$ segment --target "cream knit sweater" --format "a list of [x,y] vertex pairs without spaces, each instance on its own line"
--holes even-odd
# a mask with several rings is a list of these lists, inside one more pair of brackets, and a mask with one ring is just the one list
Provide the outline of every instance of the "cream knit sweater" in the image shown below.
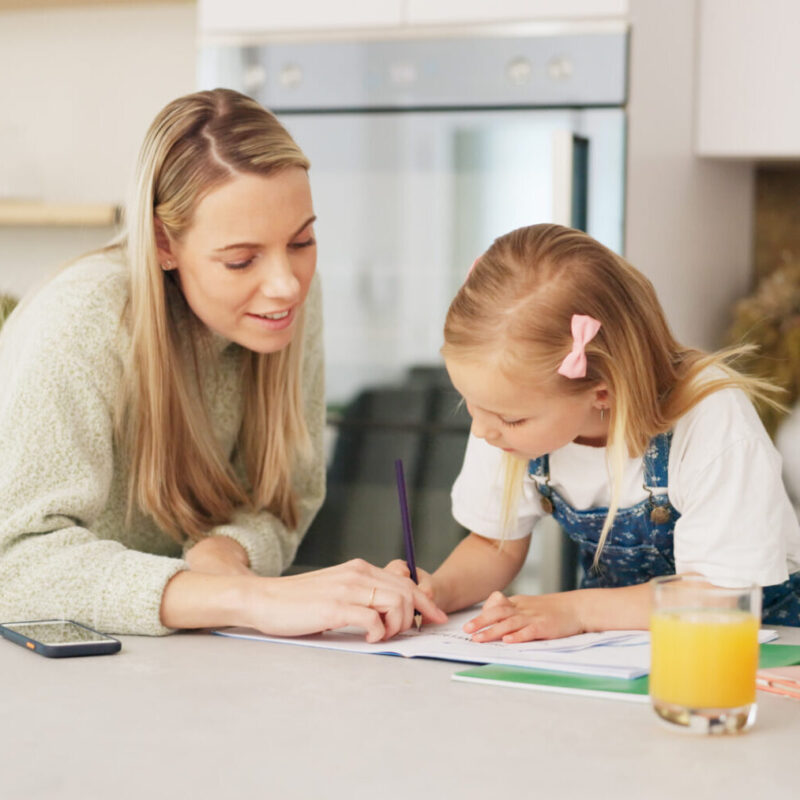
[[[126,526],[127,453],[119,451],[114,442],[112,414],[129,338],[120,320],[129,295],[126,266],[112,255],[91,255],[64,270],[16,310],[0,333],[0,621],[54,618],[69,618],[105,632],[158,635],[170,632],[160,621],[160,602],[165,585],[174,574],[187,567],[181,546],[157,527],[152,519],[137,512]],[[278,576],[293,560],[299,542],[323,500],[325,478],[322,440],[324,417],[321,295],[315,278],[307,300],[303,378],[307,420],[314,450],[313,464],[294,479],[302,518],[298,531],[290,531],[270,513],[237,511],[230,523],[213,529],[210,534],[230,536],[245,548],[255,573]],[[232,458],[242,415],[239,372],[243,349],[215,335],[209,358],[217,362],[204,371],[203,391],[212,426],[224,451]]]

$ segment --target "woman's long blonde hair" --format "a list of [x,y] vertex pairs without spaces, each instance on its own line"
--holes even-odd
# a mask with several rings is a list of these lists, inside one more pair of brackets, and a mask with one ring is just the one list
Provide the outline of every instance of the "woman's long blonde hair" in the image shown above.
[[197,203],[208,193],[241,172],[268,176],[288,167],[309,168],[308,160],[279,121],[251,98],[230,90],[218,89],[186,95],[168,104],[152,122],[140,152],[133,193],[126,212],[127,230],[109,248],[125,252],[130,270],[130,300],[125,317],[132,337],[116,414],[117,444],[129,455],[128,514],[137,506],[177,540],[202,538],[212,526],[230,521],[236,506],[270,510],[291,529],[297,525],[298,513],[291,477],[297,459],[308,452],[309,438],[303,411],[301,384],[303,314],[299,315],[293,341],[281,351],[267,354],[245,352],[242,377],[243,417],[237,446],[246,475],[237,475],[216,441],[200,392],[202,360],[196,346],[206,334],[202,323],[189,313],[195,329],[189,337],[192,354],[187,360],[175,322],[185,301],[177,285],[159,263],[156,245],[156,217],[174,242],[189,229]]
[[[679,418],[711,393],[733,386],[776,406],[772,384],[738,373],[730,364],[745,348],[709,353],[680,345],[672,335],[651,282],[625,260],[583,232],[551,223],[520,228],[498,238],[477,262],[449,308],[444,331],[444,357],[498,365],[510,380],[556,394],[579,394],[605,384],[608,390],[610,410],[607,452],[612,483],[611,500],[595,557],[595,565],[617,512],[626,458],[642,456],[652,436],[670,430]],[[588,315],[602,322],[599,332],[586,347],[587,369],[585,377],[571,380],[557,373],[559,365],[572,348],[571,319],[573,314]],[[505,525],[511,521],[525,465],[520,459],[506,458]]]

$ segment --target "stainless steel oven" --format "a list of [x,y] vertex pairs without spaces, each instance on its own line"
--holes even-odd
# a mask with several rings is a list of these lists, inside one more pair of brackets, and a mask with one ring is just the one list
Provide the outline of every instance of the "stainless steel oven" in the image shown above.
[[483,35],[364,40],[276,41],[246,46],[208,45],[201,53],[200,69],[202,86],[227,86],[248,93],[278,114],[310,159],[324,297],[327,390],[331,431],[328,499],[298,555],[301,566],[320,566],[358,555],[380,564],[401,554],[400,520],[394,488],[393,458],[405,458],[419,562],[432,569],[463,533],[449,517],[449,488],[460,466],[469,420],[449,386],[439,354],[445,312],[474,258],[498,235],[519,226],[550,220],[583,228],[618,252],[623,241],[627,33],[623,29],[604,29],[534,35],[514,30]]

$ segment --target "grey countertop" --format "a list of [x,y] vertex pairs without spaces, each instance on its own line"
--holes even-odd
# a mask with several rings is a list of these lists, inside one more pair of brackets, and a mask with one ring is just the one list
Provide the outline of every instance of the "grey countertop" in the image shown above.
[[[800,796],[800,703],[760,693],[758,719],[753,731],[737,737],[702,738],[665,729],[645,704],[461,683],[449,679],[459,665],[447,662],[363,655],[224,638],[201,633],[184,633],[164,638],[124,637],[120,655],[50,660],[0,639],[0,670],[4,697],[0,710],[0,799],[7,800],[188,797],[193,798],[481,798],[499,800],[523,797],[554,798],[754,798],[767,794],[771,800]],[[781,629],[780,643],[800,643],[800,629]]]

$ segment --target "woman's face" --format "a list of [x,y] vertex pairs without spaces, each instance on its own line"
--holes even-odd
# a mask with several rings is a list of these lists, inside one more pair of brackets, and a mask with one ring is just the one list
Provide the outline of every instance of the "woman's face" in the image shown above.
[[298,313],[306,297],[316,266],[316,244],[313,228],[314,216],[307,172],[299,167],[290,167],[268,177],[241,173],[203,197],[197,205],[190,229],[176,242],[159,235],[159,260],[177,271],[181,289],[191,309],[211,330],[248,349],[261,353],[277,352],[288,345],[294,333]]

